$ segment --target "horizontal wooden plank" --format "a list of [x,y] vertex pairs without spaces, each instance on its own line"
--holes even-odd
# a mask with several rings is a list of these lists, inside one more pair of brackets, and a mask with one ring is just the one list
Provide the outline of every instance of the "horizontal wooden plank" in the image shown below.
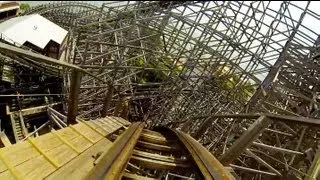
[[81,179],[94,167],[93,162],[96,160],[91,156],[96,156],[99,152],[103,152],[108,150],[111,146],[112,142],[104,138],[95,144],[75,158],[53,173],[46,178],[47,179],[54,179],[58,180],[63,179]]
[[79,154],[77,153],[71,149],[71,148],[64,144],[61,145],[47,152],[48,157],[55,160],[59,165],[59,167],[63,165],[73,158]]
[[29,160],[24,163],[19,165],[15,167],[18,172],[24,176],[24,178],[29,179],[41,179],[47,176],[56,170],[56,168],[41,155],[35,158]]
[[62,129],[61,129],[57,131],[57,135],[58,134],[62,137],[68,140],[75,138],[79,136],[80,135],[69,127],[67,127]]
[[15,180],[14,176],[13,176],[9,170],[6,171],[2,173],[0,173],[0,179],[7,180]]
[[89,126],[99,132],[101,135],[106,136],[110,133],[108,132],[92,121],[83,121],[83,123]]
[[115,119],[125,126],[127,126],[131,124],[130,122],[120,117],[110,116],[111,118]]
[[[14,179],[14,175],[21,178],[34,179],[42,179],[46,177],[55,179],[68,179],[73,178],[78,179],[85,176],[93,167],[94,156],[98,153],[108,150],[112,143],[112,142],[103,137],[117,130],[123,126],[119,120],[99,119],[94,124],[91,121],[83,122],[39,136],[35,138],[30,137],[27,141],[22,142],[0,149],[0,179]],[[11,167],[8,169],[7,164]],[[6,162],[4,163],[4,158]]]
[[117,124],[113,123],[114,122],[109,120],[109,119],[104,118],[102,119],[97,120],[105,124],[110,127],[111,130],[114,131],[119,128],[120,128]]
[[2,159],[0,159],[0,173],[1,173],[7,170],[7,168]]
[[55,148],[63,144],[63,143],[59,138],[55,136],[51,133],[47,133],[47,134],[42,135],[36,138],[33,138],[33,141],[38,145],[41,150],[45,152]]
[[12,146],[7,147],[0,149],[1,152],[3,157],[5,157],[6,161],[7,161],[14,166],[15,166],[24,162],[35,157],[40,155],[40,154],[29,142],[25,141],[26,142],[21,142],[16,144]]
[[79,124],[72,125],[72,128],[82,135],[83,136],[92,142],[94,142],[94,143],[98,141],[104,137],[86,125],[82,123],[77,123]]

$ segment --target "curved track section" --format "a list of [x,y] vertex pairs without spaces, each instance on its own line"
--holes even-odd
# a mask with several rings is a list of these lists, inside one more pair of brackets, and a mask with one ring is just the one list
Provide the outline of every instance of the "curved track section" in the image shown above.
[[[88,3],[81,1],[75,1],[71,2],[67,1],[65,2],[49,3],[45,3],[41,5],[35,6],[31,8],[22,14],[22,15],[37,14],[42,14],[50,12],[48,11],[53,11],[57,9],[72,9],[72,10],[81,12],[82,11],[85,9],[88,10],[96,11],[100,11],[100,8],[90,3]],[[80,9],[77,9],[78,8]]]

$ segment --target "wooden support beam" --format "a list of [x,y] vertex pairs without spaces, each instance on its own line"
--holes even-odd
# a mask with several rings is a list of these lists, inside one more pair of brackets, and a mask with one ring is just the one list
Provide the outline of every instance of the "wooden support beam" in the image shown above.
[[309,171],[308,169],[308,174],[305,178],[305,180],[313,180],[319,178],[320,174],[320,150],[319,147],[316,153],[313,161],[311,165]]
[[56,59],[39,54],[17,47],[3,43],[0,42],[0,52],[1,52],[6,55],[10,56],[17,60],[20,60],[14,56],[16,55],[19,56],[26,58],[30,58],[30,59],[44,64],[48,66],[51,65],[60,67],[64,67],[68,69],[72,69],[74,71],[78,71],[87,74],[95,79],[96,79],[105,83],[107,82],[105,81],[100,78],[77,66],[63,61],[57,61]]
[[[302,129],[298,142],[295,148],[295,151],[298,151],[299,150],[301,145],[306,132],[307,127],[305,125]],[[296,157],[296,155],[293,155],[289,163],[290,166],[292,166],[292,164],[293,164]]]
[[248,130],[243,133],[239,139],[237,139],[235,143],[228,149],[226,153],[225,153],[219,158],[222,164],[227,165],[231,163],[247,149],[255,139],[259,138],[258,137],[262,132],[272,121],[268,118],[265,116],[260,116],[248,129]]
[[143,170],[141,167],[139,167],[136,165],[129,162],[128,163],[126,167],[126,170],[130,170],[128,171],[132,172],[136,174],[139,174],[143,176],[147,176],[152,177],[154,176],[148,171]]
[[251,156],[253,158],[261,164],[266,167],[270,170],[274,172],[273,173],[277,174],[277,175],[281,176],[281,173],[274,168],[266,162],[261,158],[252,152],[248,149],[245,150],[247,151],[245,151],[247,155]]
[[7,44],[3,43],[0,43],[0,51],[4,53],[5,54],[11,55],[12,54],[20,56],[29,58],[38,62],[50,65],[59,66],[81,71],[86,72],[86,71],[79,67],[75,65],[67,63],[63,61],[57,61],[56,59],[39,54],[32,52],[28,50],[24,50],[24,49]]
[[124,172],[123,176],[128,179],[132,179],[147,180],[157,180],[155,178],[151,178],[135,174]]
[[255,173],[263,174],[267,175],[276,176],[277,174],[264,171],[262,171],[254,169],[241,166],[230,164],[230,166],[234,169],[236,169],[250,172]]
[[172,156],[161,155],[153,153],[145,152],[146,151],[136,150],[136,148],[133,152],[132,156],[140,157],[144,158],[148,158],[148,159],[157,161],[173,163],[182,164],[190,164],[190,161],[189,163],[187,158],[185,158],[185,159]]
[[21,113],[21,112],[20,110],[18,117],[19,115],[19,118],[22,130],[24,137],[28,135],[29,131],[28,133],[28,130],[25,125],[24,119]]
[[264,130],[266,131],[279,134],[281,135],[293,137],[293,134],[288,133],[276,130],[267,128]]
[[147,167],[151,169],[156,169],[158,170],[163,169],[167,169],[174,170],[188,168],[192,167],[190,164],[186,163],[169,162],[152,159],[145,157],[143,157],[132,155],[130,161],[138,164],[143,167]]
[[[261,116],[266,116],[270,119],[271,119],[275,122],[282,122],[286,123],[299,124],[309,126],[320,127],[320,121],[317,119],[313,118],[303,117],[291,116],[283,115],[268,113],[255,113],[251,114],[217,114],[212,116],[212,117],[219,118],[230,118],[249,119],[253,119],[257,118]],[[198,117],[201,118],[205,118],[209,116],[201,116],[203,117]]]
[[36,133],[41,129],[46,126],[51,122],[49,121],[47,121],[47,122],[40,126],[39,128],[35,129],[36,130],[26,136],[22,141],[23,141],[32,136]]
[[146,142],[144,141],[140,141],[140,139],[137,143],[138,148],[139,147],[146,148],[153,150],[168,152],[176,151],[180,151],[181,149],[177,146],[170,146],[158,144]]
[[54,109],[50,107],[48,107],[48,109],[51,114],[55,115],[59,118],[62,119],[63,122],[66,122],[67,121],[67,117]]
[[103,105],[102,109],[101,114],[102,117],[106,117],[110,104],[111,100],[112,100],[114,88],[113,85],[110,84],[108,87],[107,93],[105,98],[104,99]]
[[168,138],[159,133],[160,134],[150,133],[150,131],[144,131],[141,135],[139,139],[143,141],[156,144],[169,145],[171,142],[172,144],[176,143],[176,141],[168,139]]
[[12,145],[10,141],[6,135],[4,131],[1,131],[0,133],[0,137],[1,141],[5,147],[11,146]]
[[193,138],[198,139],[202,136],[201,135],[205,133],[208,128],[209,128],[212,123],[213,120],[212,117],[209,117],[205,119],[200,126],[196,132],[194,133]]
[[81,74],[81,72],[80,71],[72,70],[71,79],[70,92],[69,94],[68,105],[67,124],[76,124],[76,118],[78,111],[79,94],[80,90]]
[[266,144],[255,142],[254,142],[251,144],[257,147],[261,147],[272,151],[278,151],[291,154],[299,155],[303,155],[304,153],[296,151],[283,148],[272,146]]
[[50,115],[49,116],[49,120],[50,118],[51,122],[54,122],[59,128],[63,129],[63,126],[55,119],[56,118]]
[[[19,115],[19,114],[21,111],[21,115],[23,116],[32,115],[30,114],[35,114],[39,113],[44,112],[47,110],[48,105],[42,105],[44,106],[40,106],[24,109],[23,109],[19,112],[20,111],[12,111],[14,112],[7,111],[7,115],[11,114],[15,114]],[[52,103],[54,104],[49,104],[50,108],[51,107],[62,103]]]
[[124,95],[120,94],[119,95],[118,94],[119,98],[114,111],[114,116],[120,117],[121,115],[121,111],[122,113],[124,107],[125,99]]
[[285,109],[280,108],[266,101],[264,101],[263,104],[264,105],[267,107],[271,108],[269,109],[275,110],[280,113],[283,114],[295,116],[299,116],[301,115],[292,112]]

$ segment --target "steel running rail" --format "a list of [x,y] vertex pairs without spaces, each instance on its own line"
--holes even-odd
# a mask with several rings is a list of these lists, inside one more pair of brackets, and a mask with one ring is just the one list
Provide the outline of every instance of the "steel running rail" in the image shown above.
[[172,130],[177,136],[184,145],[189,152],[199,168],[203,175],[206,180],[215,179],[223,180],[236,179],[231,174],[213,155],[198,142],[189,135],[181,131],[177,130]]
[[[201,177],[209,180],[213,179],[230,180],[236,179],[216,158],[192,137],[180,131],[168,129],[159,132],[143,129],[145,124],[141,122],[136,122],[127,128],[121,135],[117,136],[111,147],[97,158],[94,162],[94,168],[88,173],[84,179],[120,179],[124,178],[143,179],[157,179],[162,175],[157,173],[153,175],[144,170],[144,168],[157,170],[165,172],[168,174],[176,170],[183,172],[185,169],[185,176],[196,175],[198,179]],[[159,145],[171,147],[178,145],[177,149],[168,149],[164,151],[158,148]],[[148,144],[153,146],[146,147],[140,142],[148,142]],[[150,151],[144,151],[144,149],[152,150]],[[193,163],[195,166],[193,166],[189,163]],[[162,151],[164,153],[157,154]],[[168,154],[174,155],[170,157]],[[193,170],[193,174],[189,172]],[[182,151],[183,148],[187,151]],[[196,165],[199,168],[194,168]]]

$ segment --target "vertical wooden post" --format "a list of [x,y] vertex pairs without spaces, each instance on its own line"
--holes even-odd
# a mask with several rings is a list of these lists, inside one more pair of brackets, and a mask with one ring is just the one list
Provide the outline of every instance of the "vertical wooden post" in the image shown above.
[[103,117],[106,117],[110,104],[111,100],[112,100],[113,94],[114,89],[112,84],[109,84],[106,96],[105,95],[103,106],[101,113],[102,118]]
[[119,95],[119,99],[116,105],[114,112],[114,116],[120,117],[121,116],[121,112],[123,111],[125,101],[124,103],[124,95],[120,94]]
[[72,70],[71,76],[70,93],[69,91],[68,105],[67,124],[75,124],[76,122],[76,118],[78,111],[79,94],[80,90],[81,74],[82,73],[76,70]]
[[227,151],[227,152],[220,157],[220,161],[223,165],[227,165],[231,163],[247,149],[253,141],[257,139],[258,137],[262,132],[272,121],[268,117],[264,116],[260,116],[248,129],[249,130],[245,131]]

